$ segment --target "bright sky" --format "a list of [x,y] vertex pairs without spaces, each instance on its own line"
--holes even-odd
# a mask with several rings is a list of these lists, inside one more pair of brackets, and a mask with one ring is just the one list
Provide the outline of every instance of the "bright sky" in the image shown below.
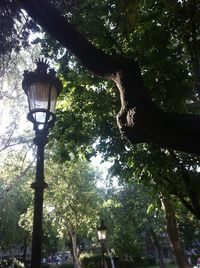
[[112,182],[108,181],[108,177],[107,179],[108,173],[108,169],[111,167],[112,163],[107,161],[103,162],[103,159],[99,153],[96,157],[92,157],[91,161],[94,167],[98,168],[102,174],[102,178],[97,183],[97,187],[100,188],[106,188],[110,186],[117,187],[119,187],[118,183],[118,179],[115,177],[112,178]]

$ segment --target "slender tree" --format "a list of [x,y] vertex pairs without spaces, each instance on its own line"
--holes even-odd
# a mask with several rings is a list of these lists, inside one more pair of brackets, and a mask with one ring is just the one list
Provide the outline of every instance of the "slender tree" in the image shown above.
[[96,172],[92,169],[86,161],[80,161],[78,162],[71,162],[67,165],[51,164],[48,170],[49,180],[49,190],[47,193],[46,203],[52,208],[51,217],[56,224],[59,235],[64,238],[69,237],[71,241],[72,248],[71,249],[74,261],[74,267],[78,268],[82,267],[81,262],[79,258],[80,254],[80,249],[78,243],[78,235],[81,231],[86,230],[88,234],[92,229],[95,234],[95,227],[100,206],[99,199],[95,183],[98,176]]

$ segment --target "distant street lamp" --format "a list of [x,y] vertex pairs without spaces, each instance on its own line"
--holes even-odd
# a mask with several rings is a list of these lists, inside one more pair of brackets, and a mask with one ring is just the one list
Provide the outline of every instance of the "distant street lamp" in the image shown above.
[[98,240],[101,244],[102,253],[101,266],[103,268],[105,267],[105,260],[104,256],[105,244],[107,232],[107,227],[105,225],[103,220],[101,220],[101,224],[100,225],[97,229],[97,232]]
[[52,69],[48,70],[49,66],[46,60],[42,59],[36,60],[37,67],[34,72],[30,71],[24,71],[24,79],[22,83],[22,86],[28,98],[29,108],[29,112],[26,118],[33,123],[35,134],[34,142],[37,147],[36,179],[34,183],[30,186],[35,190],[34,203],[34,213],[33,224],[32,241],[31,264],[31,268],[41,268],[42,235],[43,233],[42,229],[43,209],[43,194],[44,190],[47,186],[47,184],[44,180],[44,147],[48,142],[48,138],[47,138],[49,130],[53,126],[55,121],[55,117],[54,112],[57,98],[62,88],[62,85],[59,79],[55,76],[56,72]]

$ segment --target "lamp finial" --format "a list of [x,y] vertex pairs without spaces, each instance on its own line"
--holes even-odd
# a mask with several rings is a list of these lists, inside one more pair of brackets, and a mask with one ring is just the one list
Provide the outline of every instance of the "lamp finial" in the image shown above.
[[34,70],[38,73],[47,73],[47,69],[49,68],[49,64],[47,60],[48,59],[41,58],[37,58],[39,59],[35,60],[35,62],[37,66],[36,70]]

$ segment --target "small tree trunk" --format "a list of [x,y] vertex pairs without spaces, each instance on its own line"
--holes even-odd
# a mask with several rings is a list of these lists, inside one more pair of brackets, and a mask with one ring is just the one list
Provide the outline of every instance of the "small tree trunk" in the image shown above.
[[191,267],[187,264],[179,238],[178,233],[176,221],[176,217],[173,209],[171,204],[169,200],[164,197],[163,199],[162,197],[162,202],[165,210],[165,214],[167,225],[167,231],[173,252],[176,257],[177,264],[179,268],[187,268]]
[[111,253],[107,247],[107,251],[111,261],[112,268],[115,268],[115,265],[114,260],[111,254]]
[[76,231],[72,230],[74,231],[70,231],[70,236],[72,244],[72,251],[74,263],[74,268],[79,268],[83,267],[81,265],[81,263],[79,259],[77,247],[76,235]]
[[23,263],[26,264],[26,260],[27,248],[27,240],[25,237],[23,248]]
[[151,227],[150,232],[151,230],[151,234],[153,238],[155,246],[157,251],[159,263],[159,267],[161,268],[165,268],[165,266],[164,262],[162,249],[155,233]]

